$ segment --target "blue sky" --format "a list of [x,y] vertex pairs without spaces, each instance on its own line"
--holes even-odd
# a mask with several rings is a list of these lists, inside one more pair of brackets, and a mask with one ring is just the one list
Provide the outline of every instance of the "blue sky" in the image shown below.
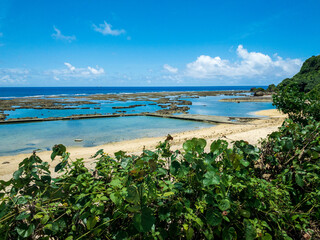
[[300,69],[302,62],[311,56],[320,54],[320,4],[319,0],[291,1],[256,0],[248,1],[230,0],[220,1],[188,0],[178,1],[92,0],[57,0],[53,1],[35,0],[30,1],[20,0],[0,0],[0,86],[204,86],[227,85],[267,85],[271,83],[277,84],[284,78],[293,76]]

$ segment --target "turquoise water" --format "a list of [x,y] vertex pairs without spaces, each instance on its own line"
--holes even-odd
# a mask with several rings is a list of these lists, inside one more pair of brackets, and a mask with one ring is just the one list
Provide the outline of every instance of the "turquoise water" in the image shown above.
[[[128,101],[124,102],[118,101],[100,101],[93,101],[97,104],[88,104],[78,106],[84,108],[90,108],[88,109],[29,109],[17,109],[14,111],[4,111],[5,114],[9,114],[6,119],[14,118],[31,117],[45,118],[52,117],[65,117],[77,114],[108,114],[117,113],[117,111],[125,111],[130,114],[132,113],[153,112],[161,109],[161,107],[154,105],[148,105],[155,102],[149,101]],[[145,106],[141,106],[133,108],[123,109],[112,109],[112,107],[116,107],[120,106],[123,107],[131,105],[147,105]],[[98,106],[101,109],[93,109]]]
[[[86,147],[98,145],[109,142],[119,141],[145,137],[165,136],[169,133],[172,133],[213,126],[206,123],[170,119],[146,117],[122,117],[120,118],[88,119],[67,121],[56,121],[29,123],[0,125],[0,156],[22,153],[31,153],[34,149],[50,150],[54,144],[62,143],[67,146],[81,146]],[[31,109],[19,109],[5,112],[11,115],[7,118],[32,117],[44,118],[48,117],[69,116],[73,114],[84,114],[93,113],[110,114],[118,111],[112,106],[126,106],[138,104],[147,104],[144,106],[128,109],[117,109],[124,110],[129,113],[153,112],[162,108],[154,105],[149,105],[153,101],[130,101],[126,102],[110,101],[96,101],[97,104],[82,105],[81,107],[88,107],[91,109],[67,109],[63,110]],[[243,102],[239,103],[231,102],[218,102],[223,98],[232,98],[235,96],[207,96],[209,97],[189,98],[184,98],[193,102],[188,112],[193,114],[240,117],[254,117],[254,112],[267,109],[273,109],[272,103],[256,102]],[[73,141],[77,138],[85,139],[79,143]],[[93,109],[99,105],[100,109]]]
[[188,107],[190,107],[189,114],[212,115],[220,116],[241,117],[255,117],[254,112],[261,111],[259,110],[275,109],[271,102],[243,102],[239,103],[233,102],[219,102],[220,99],[227,98],[234,98],[234,96],[211,96],[207,97],[202,97],[190,99],[186,99],[192,101],[192,105]]
[[[17,109],[14,111],[5,111],[4,113],[9,115],[7,119],[13,118],[32,117],[44,118],[53,117],[65,117],[77,114],[110,114],[117,113],[117,111],[125,111],[129,114],[147,112],[154,112],[161,109],[161,107],[154,105],[149,105],[155,102],[149,101],[129,101],[125,102],[117,101],[104,101],[94,101],[98,104],[89,104],[79,106],[81,107],[87,107],[90,109],[67,109],[59,110],[37,109]],[[229,102],[219,102],[220,99],[225,98],[234,98],[234,96],[213,96],[194,98],[182,98],[184,99],[192,101],[192,105],[187,105],[190,107],[189,114],[213,115],[220,116],[245,117],[253,117],[252,112],[268,109],[273,109],[272,103],[258,102],[243,102],[239,103]],[[133,108],[123,109],[112,109],[112,107],[119,106],[128,106],[130,105],[147,105]],[[94,109],[94,107],[98,107],[101,109]]]
[[[136,138],[164,136],[168,134],[190,130],[214,126],[212,124],[189,121],[170,119],[151,117],[118,117],[112,118],[89,119],[66,121],[56,121],[0,125],[0,131],[1,135],[0,142],[0,156],[11,155],[22,153],[32,153],[32,151],[37,149],[44,150],[50,150],[54,144],[63,144],[67,146],[80,146],[87,147],[99,145],[110,142],[134,139]],[[78,143],[73,140],[79,138],[85,141]]]

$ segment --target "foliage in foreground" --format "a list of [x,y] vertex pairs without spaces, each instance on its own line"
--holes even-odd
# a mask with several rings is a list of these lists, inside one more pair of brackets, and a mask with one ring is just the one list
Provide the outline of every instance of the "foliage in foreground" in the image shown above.
[[[8,239],[36,238],[49,239],[171,239],[179,238],[196,239],[295,239],[319,234],[314,226],[320,220],[319,211],[320,196],[319,181],[320,168],[319,163],[319,124],[303,130],[295,123],[289,121],[277,132],[273,134],[263,143],[265,150],[261,153],[259,149],[243,141],[235,142],[232,148],[228,148],[227,142],[218,139],[211,144],[209,152],[205,152],[206,141],[202,139],[187,140],[183,145],[183,152],[170,150],[169,137],[159,145],[156,151],[144,150],[140,156],[130,156],[120,151],[112,158],[101,150],[96,153],[97,160],[95,168],[91,170],[86,168],[82,159],[71,161],[68,153],[63,145],[56,145],[53,150],[52,157],[61,156],[61,160],[55,170],[61,173],[60,177],[52,178],[47,164],[34,154],[22,162],[10,181],[1,183],[3,192],[0,208],[0,235]],[[300,139],[300,131],[305,131],[306,139]],[[303,149],[303,154],[297,149]],[[287,161],[289,155],[292,161]]]

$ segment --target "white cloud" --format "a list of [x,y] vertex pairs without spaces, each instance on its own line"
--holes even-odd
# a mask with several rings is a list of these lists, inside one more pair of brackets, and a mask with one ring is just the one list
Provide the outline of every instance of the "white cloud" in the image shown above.
[[125,30],[121,29],[120,30],[116,29],[112,29],[112,25],[107,23],[105,20],[103,24],[99,24],[99,26],[98,26],[94,24],[91,26],[93,27],[94,31],[102,33],[104,35],[108,35],[117,36],[125,33]]
[[89,66],[85,68],[78,68],[67,62],[64,62],[65,68],[42,71],[33,70],[18,68],[0,68],[0,86],[7,86],[24,84],[34,82],[38,84],[45,84],[51,81],[73,81],[77,82],[80,81],[97,80],[101,77],[103,77],[105,73],[104,69],[98,66],[94,67]]
[[167,64],[164,64],[163,67],[165,70],[171,73],[177,73],[178,72],[178,68],[175,68]]
[[30,72],[28,69],[9,68],[4,68],[0,69],[0,84],[13,84],[22,83],[26,81],[26,79]]
[[51,35],[54,39],[66,41],[68,42],[72,42],[72,41],[76,40],[76,36],[72,35],[73,36],[67,36],[63,35],[59,29],[54,26],[53,26],[55,33],[54,33]]
[[95,68],[88,66],[88,69],[91,73],[95,75],[99,75],[104,73],[104,69],[97,66],[95,67],[97,68]]
[[73,66],[69,63],[65,62],[64,65],[66,65],[71,72],[75,71],[75,67]]
[[265,54],[257,52],[250,52],[241,45],[239,45],[237,49],[237,54],[239,61],[232,62],[222,59],[218,56],[216,57],[212,57],[204,55],[199,56],[196,61],[187,64],[186,75],[195,78],[208,78],[221,77],[238,78],[267,77],[271,76],[284,77],[289,77],[298,72],[302,64],[301,59],[289,59],[291,58],[283,59],[278,56],[274,59]]
[[3,83],[14,83],[15,82],[9,75],[5,75],[0,77],[0,82]]
[[58,69],[47,71],[44,73],[47,75],[52,75],[53,79],[58,80],[62,79],[61,78],[65,79],[72,78],[91,78],[99,76],[104,74],[105,73],[104,69],[98,66],[94,67],[89,66],[86,68],[78,68],[67,62],[63,64],[68,68],[62,69]]
[[171,80],[169,81],[174,82],[178,84],[179,84],[183,82],[182,76],[180,75],[165,75],[161,77],[166,80]]

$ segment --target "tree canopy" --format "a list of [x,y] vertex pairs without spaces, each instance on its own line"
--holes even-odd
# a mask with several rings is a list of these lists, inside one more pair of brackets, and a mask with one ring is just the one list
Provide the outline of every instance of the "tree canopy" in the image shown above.
[[284,88],[289,85],[293,84],[298,85],[301,92],[308,92],[310,91],[318,85],[320,84],[320,55],[316,56],[313,56],[306,60],[303,64],[299,72],[291,78],[287,78],[282,81],[278,86],[280,88]]

